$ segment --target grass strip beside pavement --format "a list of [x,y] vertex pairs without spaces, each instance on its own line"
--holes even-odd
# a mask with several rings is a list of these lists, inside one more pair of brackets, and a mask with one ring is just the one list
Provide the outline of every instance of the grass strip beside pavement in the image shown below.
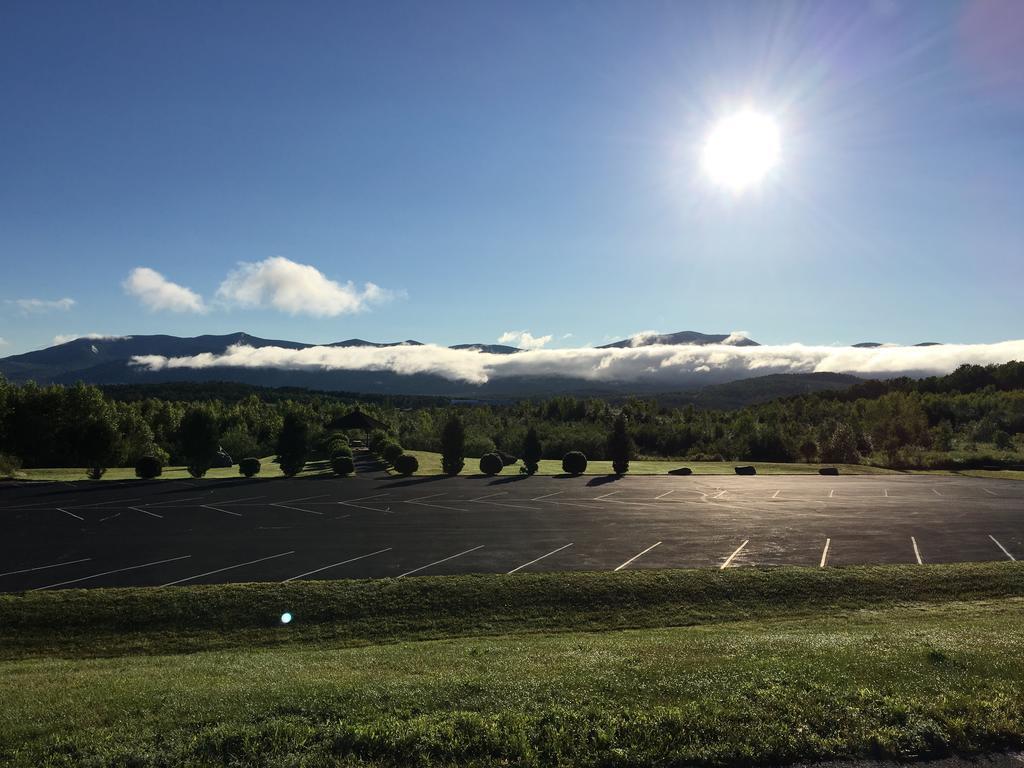
[[[710,570],[642,570],[613,573],[532,573],[365,580],[205,585],[174,587],[43,591],[0,595],[0,659],[36,655],[99,656],[132,653],[163,653],[315,642],[349,645],[515,632],[588,631],[688,625],[792,615],[809,615],[864,608],[877,609],[903,604],[1024,597],[1024,571],[1017,563],[969,563],[944,565]],[[279,619],[286,610],[295,618],[285,627]]]

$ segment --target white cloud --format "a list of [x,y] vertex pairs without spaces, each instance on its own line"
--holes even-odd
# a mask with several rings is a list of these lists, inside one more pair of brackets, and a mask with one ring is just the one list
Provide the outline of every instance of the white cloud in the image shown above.
[[5,303],[16,307],[24,314],[40,314],[52,311],[69,311],[76,303],[74,299],[66,297],[54,300],[49,300],[34,298],[25,298],[21,299],[5,300]]
[[390,371],[401,374],[430,373],[454,380],[481,384],[496,378],[519,376],[563,376],[598,381],[640,381],[673,387],[701,375],[705,380],[729,380],[775,373],[840,372],[882,377],[901,375],[931,375],[948,373],[963,363],[992,364],[1024,359],[1024,339],[990,344],[868,348],[791,345],[737,347],[732,345],[660,345],[604,349],[597,348],[537,349],[512,356],[451,349],[434,345],[386,347],[312,347],[296,350],[273,347],[231,346],[221,354],[206,354],[182,358],[168,358],[156,355],[135,357],[133,363],[155,370],[167,368],[205,368],[217,366],[254,368],[265,367],[298,370],[357,370]]
[[298,263],[277,255],[259,262],[240,263],[237,269],[230,273],[218,289],[217,296],[229,304],[244,307],[271,307],[292,314],[306,314],[321,317],[330,317],[364,311],[370,305],[384,302],[393,298],[396,293],[367,282],[360,291],[351,281],[341,284],[328,278],[313,266]]
[[746,331],[732,331],[721,343],[725,345],[734,345],[749,340],[749,333]]
[[498,339],[498,344],[511,344],[520,348],[529,350],[540,349],[550,342],[553,337],[551,334],[538,337],[534,337],[529,331],[521,330],[516,331],[505,331]]
[[133,269],[122,285],[125,292],[135,297],[147,308],[152,311],[161,311],[206,313],[206,307],[201,296],[188,288],[170,281],[158,272],[145,266]]
[[54,337],[51,344],[53,346],[64,344],[78,339],[105,340],[118,340],[132,338],[129,336],[121,336],[99,333],[76,334],[59,334]]

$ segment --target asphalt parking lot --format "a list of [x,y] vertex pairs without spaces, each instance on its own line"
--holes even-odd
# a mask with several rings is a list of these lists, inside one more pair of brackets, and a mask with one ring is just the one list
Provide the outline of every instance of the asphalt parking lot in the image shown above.
[[1024,482],[945,476],[719,476],[531,477],[394,478],[378,472],[349,478],[93,482],[0,484],[0,591],[315,579],[406,577],[441,574],[697,567],[709,568],[793,565],[819,567],[880,563],[902,564],[1024,559]]

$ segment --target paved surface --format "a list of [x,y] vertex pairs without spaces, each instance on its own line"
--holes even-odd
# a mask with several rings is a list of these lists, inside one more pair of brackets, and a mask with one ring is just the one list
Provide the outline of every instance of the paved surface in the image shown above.
[[0,590],[354,578],[521,571],[602,570],[679,567],[836,566],[852,564],[1024,560],[1024,482],[937,476],[728,476],[576,478],[514,476],[398,479],[371,472],[353,478],[0,484]]

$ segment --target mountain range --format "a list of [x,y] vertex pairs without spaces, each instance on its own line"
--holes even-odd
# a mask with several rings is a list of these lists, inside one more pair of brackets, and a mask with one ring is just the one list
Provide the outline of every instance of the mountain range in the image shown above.
[[[422,346],[422,342],[411,340],[384,343],[353,339],[318,345],[279,339],[265,339],[240,332],[231,334],[184,337],[169,335],[145,335],[114,337],[83,337],[47,348],[0,359],[0,373],[10,381],[67,384],[79,381],[96,384],[140,384],[186,381],[226,381],[273,387],[285,386],[374,394],[435,395],[475,399],[509,398],[568,394],[608,396],[678,392],[683,401],[700,402],[696,392],[710,386],[723,386],[737,379],[736,375],[714,371],[697,374],[682,373],[669,381],[596,381],[564,375],[506,375],[478,385],[433,373],[399,373],[391,370],[254,367],[230,366],[148,368],[131,363],[136,356],[185,357],[220,354],[233,345],[299,350],[314,347],[373,347]],[[854,376],[786,373],[767,381],[767,377],[743,377],[747,381],[733,390],[719,391],[715,397],[724,401],[736,396],[742,401],[756,395],[757,381],[764,379],[764,391],[792,393],[837,388],[858,381]],[[727,343],[732,346],[756,347],[760,344],[739,334],[705,334],[690,330],[669,334],[644,334],[603,345],[603,349],[666,345],[703,345]],[[531,354],[525,350],[501,344],[467,343],[450,346],[454,350],[469,350],[501,355]]]

